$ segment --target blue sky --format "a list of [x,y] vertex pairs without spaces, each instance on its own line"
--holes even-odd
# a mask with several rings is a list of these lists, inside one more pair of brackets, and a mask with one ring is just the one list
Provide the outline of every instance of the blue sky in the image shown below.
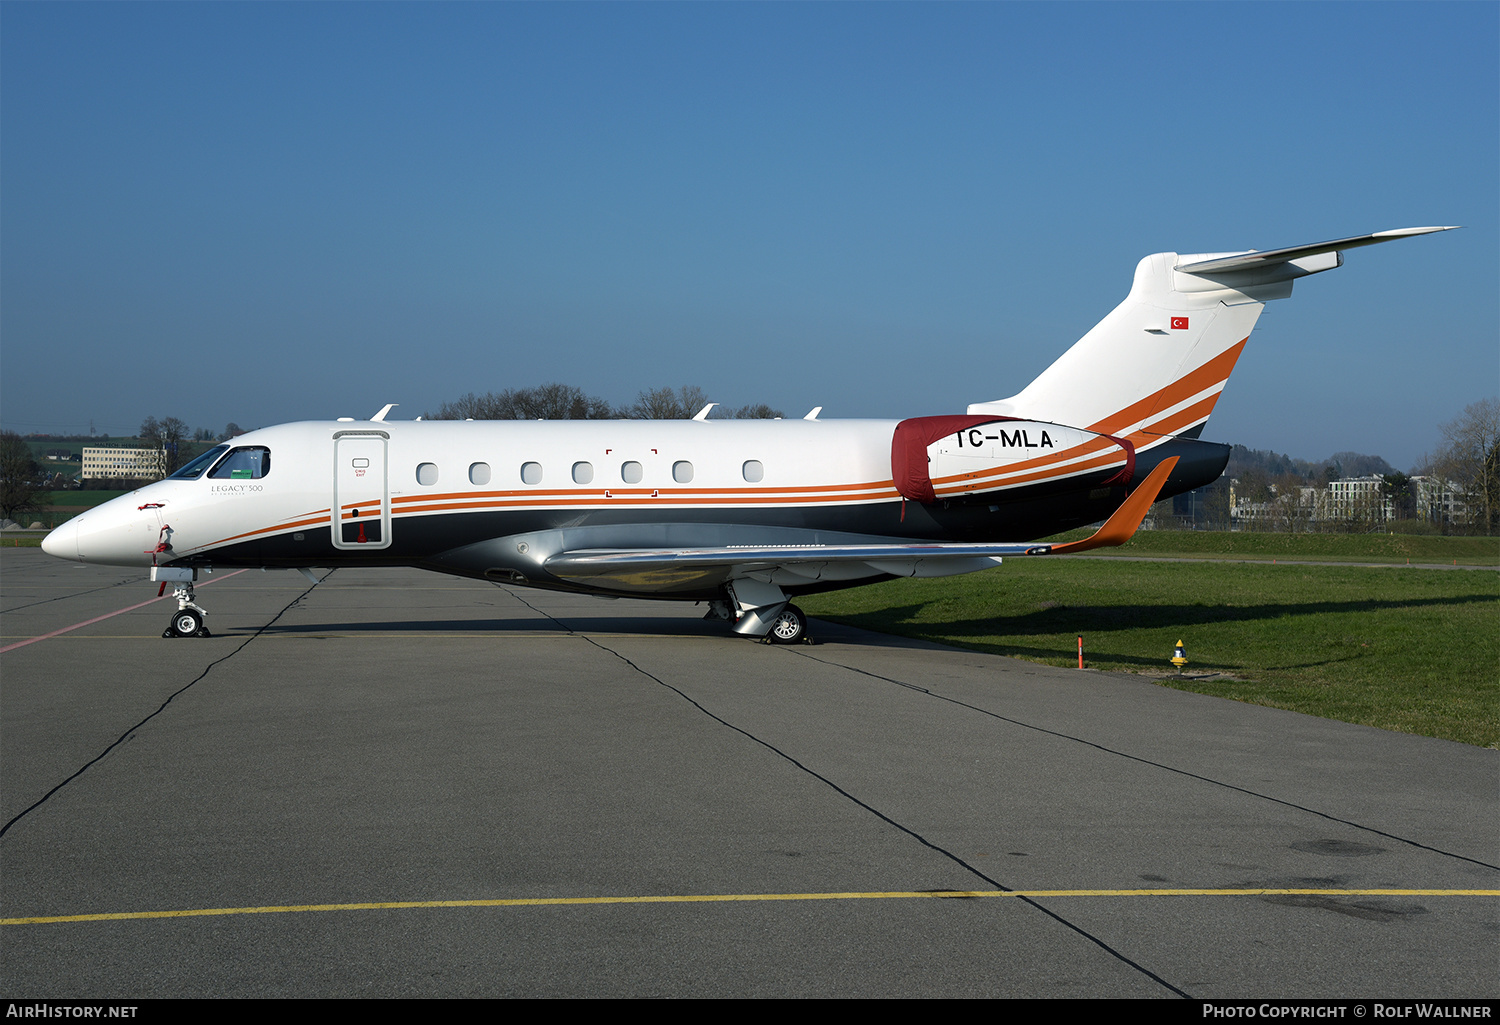
[[947,413],[1016,392],[1124,297],[1135,262],[1147,253],[1263,249],[1410,225],[1465,224],[1465,230],[1351,252],[1343,269],[1299,283],[1292,299],[1270,304],[1204,436],[1314,459],[1347,449],[1378,453],[1404,468],[1438,443],[1437,425],[1500,388],[1500,4],[28,4],[0,3],[0,419],[8,430],[130,432],[147,415],[180,417],[197,428],[370,414],[389,401],[407,418],[464,393],[563,381],[622,404],[649,386],[696,384],[727,405],[766,401],[798,416],[818,404],[832,417]]

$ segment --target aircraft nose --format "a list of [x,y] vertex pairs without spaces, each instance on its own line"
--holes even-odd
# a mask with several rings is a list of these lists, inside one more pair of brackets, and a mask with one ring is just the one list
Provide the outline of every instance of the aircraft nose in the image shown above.
[[159,532],[159,519],[139,509],[139,496],[133,494],[114,499],[78,515],[60,526],[44,539],[44,550],[62,558],[94,564],[132,566],[149,565]]
[[51,531],[42,541],[41,546],[44,552],[53,556],[77,561],[79,557],[77,538],[78,530],[76,518],[67,521]]

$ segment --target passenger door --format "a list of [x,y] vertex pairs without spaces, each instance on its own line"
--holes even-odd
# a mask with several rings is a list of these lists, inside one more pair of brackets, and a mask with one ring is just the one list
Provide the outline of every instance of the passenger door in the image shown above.
[[389,547],[391,543],[391,520],[387,468],[388,434],[381,431],[341,431],[334,435],[336,468],[334,502],[330,515],[334,547],[341,549],[377,549]]

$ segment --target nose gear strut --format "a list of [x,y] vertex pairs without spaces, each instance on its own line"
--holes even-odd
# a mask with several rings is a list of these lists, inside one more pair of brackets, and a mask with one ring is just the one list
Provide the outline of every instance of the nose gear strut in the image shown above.
[[195,602],[193,577],[195,573],[194,569],[183,567],[152,567],[152,579],[162,582],[164,588],[169,581],[173,586],[173,596],[179,605],[162,637],[169,638],[194,636],[207,638],[211,635],[204,623],[207,612]]

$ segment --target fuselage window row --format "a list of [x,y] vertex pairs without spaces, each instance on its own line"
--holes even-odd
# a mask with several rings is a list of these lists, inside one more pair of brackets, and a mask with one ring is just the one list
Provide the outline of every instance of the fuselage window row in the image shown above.
[[[236,467],[238,476],[250,473],[257,477],[264,476],[269,467],[269,451],[265,449],[244,450],[246,468]],[[467,477],[473,486],[487,486],[493,481],[490,463],[480,461],[469,464]],[[416,469],[417,484],[427,487],[436,486],[439,478],[439,467],[433,462],[421,462]],[[639,461],[630,460],[620,466],[620,479],[627,484],[639,484],[644,478],[644,467]],[[520,466],[521,483],[528,485],[541,484],[543,477],[543,465],[535,461],[526,461]],[[592,484],[595,471],[591,462],[579,461],[571,465],[571,476],[574,483],[581,485]],[[688,484],[694,480],[695,470],[691,461],[679,460],[672,463],[672,479],[679,484]],[[742,463],[742,477],[748,483],[759,483],[765,478],[762,461],[751,459]],[[212,476],[228,476],[224,469],[232,460],[228,460],[215,469]],[[252,460],[256,465],[249,469]]]

